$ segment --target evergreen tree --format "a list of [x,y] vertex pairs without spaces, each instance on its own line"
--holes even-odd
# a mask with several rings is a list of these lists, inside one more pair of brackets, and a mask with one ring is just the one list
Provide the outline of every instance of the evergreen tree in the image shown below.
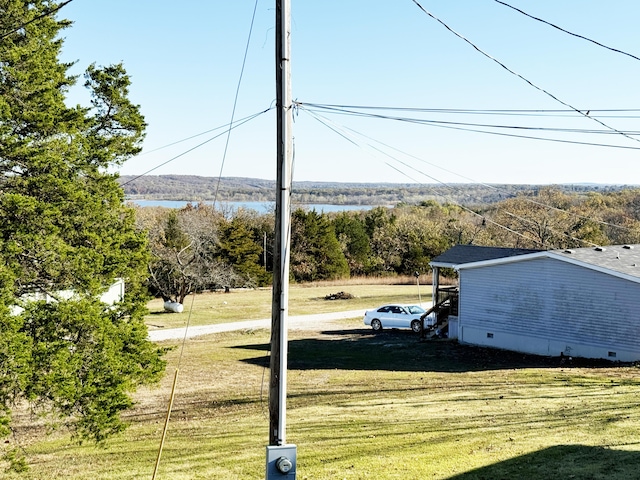
[[319,214],[314,210],[307,212],[299,209],[292,213],[291,258],[291,271],[295,280],[300,281],[330,280],[348,277],[349,273],[348,265],[335,234],[332,224],[324,214]]
[[397,219],[393,209],[382,207],[376,207],[365,214],[365,226],[367,234],[369,238],[373,255],[371,264],[376,265],[376,273],[381,274],[395,273],[400,268],[401,262],[401,248],[398,237],[396,224]]
[[359,213],[347,212],[341,212],[334,218],[333,223],[336,234],[348,263],[351,275],[365,275],[374,270],[373,255],[364,220],[359,215]]
[[[57,7],[54,2],[43,0],[0,0],[0,236],[0,429],[2,435],[9,433],[11,405],[26,399],[40,411],[62,419],[79,437],[101,441],[124,427],[119,414],[131,405],[130,394],[139,384],[157,380],[164,369],[161,350],[148,341],[144,318],[146,297],[143,285],[148,257],[146,238],[136,230],[133,213],[124,203],[124,195],[109,167],[117,166],[140,151],[145,125],[138,107],[127,100],[129,79],[122,65],[88,68],[84,84],[91,92],[91,106],[66,106],[65,93],[77,81],[67,73],[71,65],[58,61],[62,43],[59,34],[71,23],[57,20],[48,13]],[[100,302],[100,295],[118,278],[125,279],[126,295],[113,306]],[[37,300],[47,297],[54,301]]]
[[225,263],[232,265],[234,270],[239,276],[243,285],[239,286],[263,286],[269,283],[270,277],[266,270],[259,265],[260,257],[262,254],[262,247],[253,240],[251,229],[244,221],[243,217],[236,215],[231,221],[227,221],[222,224],[220,230],[219,258]]

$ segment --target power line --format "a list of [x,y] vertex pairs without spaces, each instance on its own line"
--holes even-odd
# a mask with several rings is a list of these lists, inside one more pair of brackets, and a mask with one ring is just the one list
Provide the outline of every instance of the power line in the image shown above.
[[[617,133],[610,130],[580,129],[549,127],[543,127],[516,125],[458,122],[438,120],[419,119],[412,117],[386,116],[384,118],[413,123],[438,124],[444,124],[491,128],[531,130],[570,133],[599,134],[604,134],[611,135]],[[352,114],[356,116],[369,116],[373,117],[379,115],[370,114],[342,108],[332,108],[316,104],[312,104],[315,108],[331,110],[339,113]],[[640,131],[624,131],[629,135],[640,135]]]
[[628,56],[636,60],[640,60],[640,57],[634,55],[618,49],[608,46],[582,35],[574,33],[541,18],[532,15],[527,13],[520,9],[506,3],[500,0],[494,0],[495,2],[505,6],[514,10],[530,18],[543,23],[552,27],[562,32],[581,39],[585,40],[608,50],[624,55]]
[[234,118],[244,71],[248,54],[249,47],[256,15],[258,0],[255,0],[247,41],[243,58],[242,65],[238,82],[234,99],[230,123],[229,124],[228,134],[226,139],[225,146],[218,177],[218,181],[215,189],[213,205],[216,203],[223,171],[228,149],[231,133],[231,126],[233,123]]
[[[555,234],[564,236],[570,239],[593,247],[598,246],[597,244],[594,244],[586,240],[575,237],[565,232],[558,232],[552,228],[547,225],[544,226],[546,230]],[[534,220],[522,217],[511,212],[506,209],[503,209],[506,214],[519,220],[522,222],[531,224],[536,225],[536,222]],[[557,208],[544,205],[548,208],[559,210],[565,213],[572,214],[571,212],[558,209]],[[558,246],[551,245],[555,248]],[[545,243],[539,242],[543,245]]]
[[[386,115],[366,113],[332,108],[333,113],[363,117],[392,120],[410,123],[421,124],[443,128],[493,135],[536,140],[580,145],[635,150],[640,150],[640,147],[593,142],[589,142],[536,136],[483,130],[478,127],[474,127],[475,124],[460,122],[455,123],[432,120],[424,120],[406,117],[390,116]],[[527,128],[520,126],[510,126],[486,125],[485,128],[497,128],[530,129],[543,130],[542,128],[536,127]],[[573,132],[586,133],[605,133],[602,131],[573,129]],[[631,135],[640,134],[640,132],[628,132],[624,135],[632,139]],[[555,131],[568,131],[568,129],[561,130],[559,129]],[[317,108],[324,108],[320,105],[316,105]],[[305,104],[297,102],[301,106]]]
[[[494,186],[489,185],[459,174],[450,170],[438,166],[430,162],[428,162],[418,157],[414,156],[383,143],[381,141],[380,143],[401,153],[417,160],[431,165],[470,181],[476,184],[495,190],[504,194],[508,197],[516,198],[516,195]],[[539,202],[530,198],[525,198],[526,201],[532,204],[554,210],[560,212],[569,213],[572,215],[584,220],[594,220],[591,218],[585,217],[572,212],[571,212]],[[628,228],[602,221],[596,221],[596,223],[603,225],[628,231]]]
[[[319,104],[312,102],[303,102],[308,106],[320,106],[326,108],[353,109],[364,110],[370,109],[379,110],[408,111],[413,112],[467,114],[496,115],[515,115],[538,116],[564,116],[565,113],[571,113],[575,118],[576,109],[478,109],[444,108],[409,107],[387,106],[356,105],[334,104]],[[600,113],[603,117],[602,113],[617,113],[640,112],[640,109],[626,108],[628,109],[582,109],[586,112],[589,111],[592,116],[595,113]],[[633,118],[640,118],[640,115],[630,117]]]
[[239,91],[248,52],[248,49],[256,13],[258,0],[256,0],[251,21],[249,36],[243,59],[240,77],[238,83],[235,96],[230,123],[175,141],[149,151],[145,151],[138,156],[140,156],[161,150],[223,128],[225,128],[225,131],[191,148],[186,150],[164,162],[161,163],[141,174],[121,184],[123,187],[131,183],[168,164],[219,137],[226,133],[227,135],[223,157],[214,196],[214,206],[216,201],[228,148],[231,130],[248,122],[273,109],[273,106],[255,114],[243,118],[234,123],[235,111],[239,94]]
[[548,96],[557,102],[569,108],[583,116],[596,122],[608,129],[617,133],[636,142],[640,142],[640,140],[632,137],[610,126],[596,118],[590,116],[584,112],[563,101],[548,91],[532,82],[522,75],[512,70],[503,63],[480,48],[468,39],[453,29],[440,19],[428,11],[416,0],[412,0],[415,5],[428,16],[439,23],[450,32],[468,44],[481,54],[496,63],[508,72],[524,81],[532,87]]
[[[131,183],[140,178],[145,176],[163,166],[168,164],[185,155],[210,142],[215,139],[219,138],[226,133],[226,131],[208,139],[193,147],[186,150],[166,161],[160,164],[159,164],[143,173],[134,177],[126,182],[122,183],[121,186],[125,186]],[[272,109],[271,107],[263,111],[255,114],[251,116],[247,117],[242,121],[238,122],[230,128],[234,129],[250,121],[267,112]]]
[[[347,127],[341,126],[337,126],[332,122],[334,126],[328,124],[329,120],[312,111],[304,109],[307,113],[311,114],[314,118],[322,124],[347,140],[356,146],[361,147],[359,143],[349,137],[346,133],[343,133],[339,130],[346,130],[357,136],[373,141],[385,147],[407,156],[420,160],[416,157],[414,157],[398,149],[396,149],[378,140]],[[456,188],[438,179],[412,167],[386,152],[370,144],[366,144],[372,149],[410,168],[432,180],[448,188],[454,189]],[[456,173],[442,168],[443,170],[456,175]],[[437,168],[441,168],[439,166],[426,162],[425,162]],[[408,178],[415,181],[415,179],[408,177]],[[387,161],[385,164],[390,165]],[[474,180],[466,178],[468,180]]]
[[[235,113],[246,60],[257,8],[258,0],[256,0],[254,6],[250,29],[242,65],[240,76],[236,90],[231,118],[227,132],[226,142],[215,192],[213,205],[215,206],[220,184],[223,169],[228,149],[229,141],[233,127]],[[166,434],[170,415],[172,410],[178,374],[186,342],[187,335],[187,331],[189,327],[189,321],[187,321],[179,358],[175,373],[173,386],[167,414],[162,438],[153,475],[153,479],[155,479],[159,464],[162,448]],[[192,297],[188,320],[191,316],[195,297],[195,293]],[[209,140],[200,144],[200,146],[211,140]]]
[[[233,120],[232,123],[228,123],[187,137],[183,138],[153,149],[149,150],[145,150],[141,153],[136,156],[138,157],[143,156],[184,142],[198,137],[224,128],[225,130],[231,127]],[[270,108],[258,113],[259,114],[253,114],[243,118],[236,121],[238,123],[253,119],[256,116],[266,112],[272,109],[274,107],[270,107]]]
[[[435,167],[470,181],[474,183],[500,192],[511,198],[517,198],[517,195],[505,191],[497,187],[482,183],[475,180],[439,166],[415,156],[409,154],[389,145],[347,127],[340,127],[328,124],[328,119],[322,117],[316,112],[303,108],[305,104],[298,104],[301,108],[326,127],[333,131],[354,145],[361,147],[359,143],[340,130],[347,130],[358,136],[371,140],[404,155]],[[581,215],[525,197],[521,197],[527,202],[534,205],[570,215],[579,219],[592,221],[598,224],[623,230],[628,231],[628,228]],[[440,180],[374,146],[367,144],[372,149],[388,157],[393,160],[451,190],[461,192],[458,188]],[[563,235],[572,240],[584,243],[593,246],[594,244],[570,235],[565,232],[556,232],[552,229],[548,229],[557,235]],[[386,161],[383,162],[387,165],[418,184],[423,185],[423,183],[418,181],[402,170]],[[487,218],[457,202],[449,199],[448,200],[469,212],[483,218]],[[507,214],[523,221],[528,221],[508,211],[504,209]],[[494,221],[491,222],[496,225],[506,229],[514,233],[513,230]]]
[[[436,193],[436,196],[442,196],[446,200],[456,205],[466,212],[483,219],[483,221],[487,221],[496,226],[528,240],[543,245],[542,243],[533,238],[530,238],[512,229],[497,222],[493,221],[452,199],[448,199],[446,196]],[[402,161],[370,145],[370,147],[403,165],[433,180],[450,189],[455,190],[455,188],[441,181],[434,177],[429,175]],[[331,126],[327,123],[317,114],[311,113],[314,118],[326,127],[335,132],[355,145],[360,146],[358,143],[350,139],[347,135],[340,132],[338,128]],[[412,181],[424,186],[424,183],[418,181],[413,177],[398,167],[386,161],[383,162],[387,165]]]
[[[313,111],[311,107],[337,114],[367,117],[386,120],[404,121],[451,129],[506,136],[513,136],[535,140],[560,142],[613,148],[638,149],[637,147],[613,145],[587,142],[577,142],[569,140],[552,139],[541,137],[517,135],[466,128],[438,124],[438,121],[434,121],[383,115],[379,114],[368,114],[347,109],[409,111],[413,112],[456,113],[497,114],[538,113],[573,112],[573,110],[501,110],[497,109],[483,110],[453,109],[411,108],[403,107],[322,104],[301,102],[296,102],[296,107],[309,113]],[[272,105],[269,108],[236,121],[235,125],[229,124],[223,125],[164,145],[154,149],[142,152],[139,156],[149,154],[224,128],[229,129],[238,127],[273,109]],[[142,177],[223,135],[227,130],[181,153],[122,184],[124,186]],[[640,111],[639,109],[600,109],[591,112],[631,112]],[[336,133],[355,145],[357,144],[336,129],[331,129]],[[458,176],[474,183],[479,182],[448,170],[442,169]],[[577,130],[581,133],[588,133],[588,130]],[[461,125],[466,125],[462,122],[457,122]],[[443,168],[433,164],[431,164],[439,168]],[[385,145],[389,148],[395,147]]]

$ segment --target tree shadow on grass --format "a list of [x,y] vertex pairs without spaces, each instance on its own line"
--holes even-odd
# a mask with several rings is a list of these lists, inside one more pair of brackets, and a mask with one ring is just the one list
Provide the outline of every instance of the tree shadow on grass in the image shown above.
[[579,445],[559,445],[467,472],[447,478],[450,480],[472,480],[541,479],[550,478],[578,480],[623,480],[640,478],[640,453],[633,451],[612,450],[608,448]]
[[[368,330],[346,330],[324,331],[319,337],[290,340],[288,344],[288,370],[323,369],[371,370],[450,372],[462,372],[525,368],[539,368],[574,367],[591,368],[614,367],[621,364],[605,360],[575,359],[562,363],[560,357],[544,357],[488,348],[463,345],[451,340],[430,340],[421,342],[415,333],[407,331],[389,330],[376,334]],[[268,355],[243,360],[246,362],[267,367],[269,363]],[[233,347],[269,352],[270,344],[255,344]]]

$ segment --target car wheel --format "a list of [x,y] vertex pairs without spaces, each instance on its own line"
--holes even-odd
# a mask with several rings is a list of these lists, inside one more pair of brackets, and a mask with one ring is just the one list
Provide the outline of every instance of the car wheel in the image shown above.
[[422,330],[422,325],[420,320],[413,320],[411,323],[411,327],[412,331],[416,333],[420,333]]
[[382,329],[382,324],[380,320],[378,319],[373,319],[371,322],[371,326],[374,331],[381,331]]

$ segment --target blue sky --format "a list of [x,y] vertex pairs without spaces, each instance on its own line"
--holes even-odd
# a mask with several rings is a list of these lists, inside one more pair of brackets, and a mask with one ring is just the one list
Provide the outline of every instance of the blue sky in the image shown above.
[[[140,105],[149,125],[143,154],[129,161],[121,168],[121,174],[142,174],[168,161],[151,173],[236,176],[275,179],[275,111],[270,111],[232,131],[229,140],[222,129],[158,150],[166,145],[224,125],[230,121],[256,1],[74,0],[58,14],[75,22],[65,33],[64,61],[78,61],[71,71],[79,74],[92,62],[105,65],[122,61],[132,78],[131,99]],[[388,120],[322,113],[320,118],[302,107],[295,116],[295,181],[454,183],[463,182],[541,184],[590,182],[640,185],[640,143],[608,130],[608,134],[586,134],[583,130],[606,130],[603,126],[578,114],[517,116],[371,110],[378,115],[414,117],[422,120],[579,129],[580,133],[512,130],[508,133],[631,147],[627,149],[571,144],[501,136]],[[294,99],[304,103],[433,109],[485,110],[565,110],[569,109],[494,63],[420,10],[412,0],[292,0],[292,86]],[[615,53],[537,22],[493,0],[420,0],[420,4],[458,33],[523,77],[579,110],[640,109],[640,61]],[[574,32],[640,57],[640,3],[635,0],[505,0],[508,4]],[[240,119],[268,109],[275,102],[274,45],[274,1],[258,1],[234,118]],[[590,113],[617,131],[640,131],[640,111]],[[222,136],[171,161],[175,157],[222,132]],[[80,87],[71,92],[72,101],[86,102]]]

